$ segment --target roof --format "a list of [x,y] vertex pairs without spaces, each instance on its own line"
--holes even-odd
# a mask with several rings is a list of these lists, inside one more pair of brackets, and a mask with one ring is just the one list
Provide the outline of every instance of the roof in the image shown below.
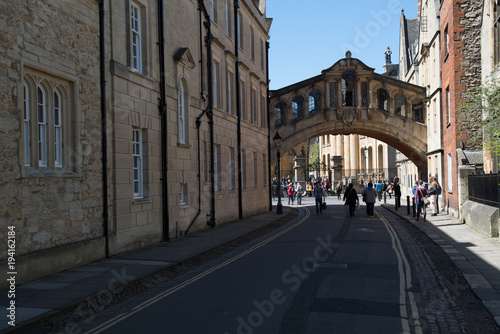
[[483,165],[484,161],[483,160],[483,151],[481,150],[463,150],[459,148],[458,147],[457,152],[458,159],[462,161],[462,164],[467,165]]

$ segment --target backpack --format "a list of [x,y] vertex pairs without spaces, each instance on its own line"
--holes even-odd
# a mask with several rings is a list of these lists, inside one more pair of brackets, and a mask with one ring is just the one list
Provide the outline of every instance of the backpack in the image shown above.
[[442,188],[438,182],[436,181],[438,187],[437,188],[437,195],[441,195]]

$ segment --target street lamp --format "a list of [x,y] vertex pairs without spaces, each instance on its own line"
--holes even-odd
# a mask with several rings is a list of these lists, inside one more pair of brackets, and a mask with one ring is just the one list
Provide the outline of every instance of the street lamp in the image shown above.
[[363,152],[364,150],[365,162],[365,174],[366,174],[365,178],[365,182],[367,181],[368,177],[368,148],[365,146],[364,145]]
[[273,138],[274,143],[277,150],[278,171],[278,198],[277,209],[276,213],[279,214],[283,214],[283,212],[281,200],[282,193],[281,189],[280,162],[280,150],[282,138],[277,131],[276,134]]

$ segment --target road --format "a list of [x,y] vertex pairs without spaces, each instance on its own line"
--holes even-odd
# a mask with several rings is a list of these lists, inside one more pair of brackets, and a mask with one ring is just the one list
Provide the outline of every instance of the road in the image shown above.
[[305,210],[302,219],[279,233],[271,235],[234,256],[180,280],[179,284],[144,300],[138,300],[134,306],[123,308],[121,312],[87,333],[99,333],[302,333],[423,333],[427,320],[422,321],[418,304],[413,293],[412,278],[415,270],[405,254],[402,243],[391,224],[395,217],[384,217],[378,208],[375,217],[368,217],[361,208],[355,217],[347,217],[347,208],[334,199],[322,215],[317,216],[311,202],[307,198],[302,206]]

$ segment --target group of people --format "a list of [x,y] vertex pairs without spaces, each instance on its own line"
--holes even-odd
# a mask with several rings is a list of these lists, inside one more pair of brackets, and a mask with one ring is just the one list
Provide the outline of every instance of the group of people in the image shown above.
[[[436,216],[439,210],[438,205],[438,197],[441,193],[441,186],[434,177],[430,177],[427,185],[421,180],[416,182],[412,189],[417,210],[416,214],[416,218],[417,222],[422,214],[425,223],[427,214],[427,205],[429,204],[432,211],[431,216]],[[426,198],[430,199],[426,205]]]
[[[435,178],[429,177],[429,183],[425,183],[421,180],[417,181],[412,189],[417,210],[417,222],[422,214],[425,222],[427,211],[427,205],[431,206],[432,212],[431,216],[436,216],[438,212],[438,197],[441,192],[441,187]],[[373,182],[368,182],[361,192],[362,199],[366,206],[366,211],[368,216],[374,216],[374,205],[377,199],[381,201],[383,196],[395,197],[395,205],[400,208],[401,188],[397,176],[392,183],[385,182],[379,182],[374,186]],[[307,197],[314,197],[317,215],[322,214],[325,198],[331,187],[331,184],[328,179],[324,181],[320,177],[309,180],[306,190]],[[282,185],[283,197],[288,197],[288,204],[294,204],[296,200],[298,205],[302,204],[303,189],[300,183],[293,180],[288,177],[281,180]],[[355,215],[355,210],[359,203],[358,193],[354,187],[353,183],[349,183],[344,192],[343,200],[349,207],[349,214],[351,217]],[[342,193],[342,183],[338,182],[333,190],[340,201]],[[279,181],[275,178],[273,181],[273,188],[278,189]],[[272,192],[275,199],[278,190]],[[429,198],[429,204],[425,204]]]

